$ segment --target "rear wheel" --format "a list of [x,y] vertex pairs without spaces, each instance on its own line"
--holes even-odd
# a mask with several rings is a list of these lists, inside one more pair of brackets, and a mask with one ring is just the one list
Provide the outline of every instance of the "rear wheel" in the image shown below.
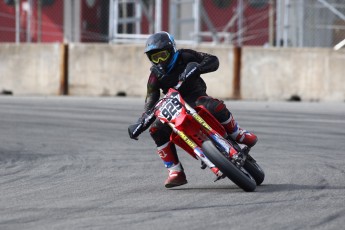
[[213,143],[209,140],[206,140],[202,145],[202,149],[207,158],[223,173],[232,181],[241,188],[245,191],[250,192],[254,191],[256,188],[256,182],[246,170],[242,167],[237,167],[215,147]]
[[263,170],[256,162],[252,157],[248,155],[248,157],[246,160],[244,165],[243,166],[246,170],[255,180],[257,185],[261,185],[264,180],[265,176],[265,174]]
[[[249,149],[246,149],[245,152],[245,156],[246,154],[247,158],[243,166],[248,173],[255,179],[257,185],[261,185],[264,180],[265,176],[265,174],[263,170],[256,162],[254,158],[249,155]],[[240,152],[244,150],[239,146],[237,142],[235,142],[229,135],[228,139],[236,150],[236,151]]]

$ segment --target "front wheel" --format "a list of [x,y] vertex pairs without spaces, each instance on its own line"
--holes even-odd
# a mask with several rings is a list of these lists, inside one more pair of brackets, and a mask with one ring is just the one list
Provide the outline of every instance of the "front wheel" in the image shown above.
[[238,168],[215,147],[213,143],[209,140],[206,140],[202,145],[202,149],[207,158],[223,173],[232,181],[241,188],[245,191],[250,192],[254,191],[256,188],[256,182],[251,176],[244,168]]

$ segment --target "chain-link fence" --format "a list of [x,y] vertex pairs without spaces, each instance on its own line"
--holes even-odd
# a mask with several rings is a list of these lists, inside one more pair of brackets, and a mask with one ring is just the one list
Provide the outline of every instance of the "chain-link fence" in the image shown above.
[[37,1],[35,0],[22,1],[18,0],[0,0],[0,41],[5,42],[61,42],[63,37],[63,5],[60,1],[44,0]]
[[288,0],[290,1],[285,0],[284,2],[277,1],[278,5],[277,6],[277,26],[276,35],[277,41],[282,46],[305,47],[334,47],[345,39],[345,0]]
[[0,0],[0,42],[108,42],[109,0]]
[[345,0],[339,0],[72,0],[0,0],[0,42],[112,42],[116,43],[133,42],[142,42],[151,33],[162,30],[168,31],[174,35],[176,40],[194,43],[207,42],[222,44],[266,46],[313,47],[333,47],[340,44],[345,38]]

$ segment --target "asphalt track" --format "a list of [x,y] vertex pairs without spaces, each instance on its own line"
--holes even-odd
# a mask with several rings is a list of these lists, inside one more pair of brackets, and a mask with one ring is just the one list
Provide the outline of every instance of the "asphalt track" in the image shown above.
[[211,171],[199,169],[200,163],[179,150],[179,155],[184,165],[189,183],[183,187],[167,190],[163,185],[167,173],[147,132],[143,134],[138,141],[130,140],[127,134],[127,126],[138,118],[143,109],[143,98],[23,97],[1,96],[0,101],[0,229],[142,229],[277,229],[344,229],[345,223],[345,103],[261,102],[225,101],[242,127],[253,131],[259,136],[259,142],[252,150],[252,154],[266,171],[266,180],[254,193],[245,193],[230,181],[225,179],[214,183]]

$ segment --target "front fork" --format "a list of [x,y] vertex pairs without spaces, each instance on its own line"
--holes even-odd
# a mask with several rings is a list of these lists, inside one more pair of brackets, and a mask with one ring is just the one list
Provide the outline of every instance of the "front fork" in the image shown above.
[[177,134],[193,151],[199,159],[203,162],[210,168],[212,168],[216,166],[203,154],[203,150],[192,140],[189,138],[188,137],[184,132],[177,129],[174,124],[170,123],[168,123],[171,128],[172,128],[173,132]]

